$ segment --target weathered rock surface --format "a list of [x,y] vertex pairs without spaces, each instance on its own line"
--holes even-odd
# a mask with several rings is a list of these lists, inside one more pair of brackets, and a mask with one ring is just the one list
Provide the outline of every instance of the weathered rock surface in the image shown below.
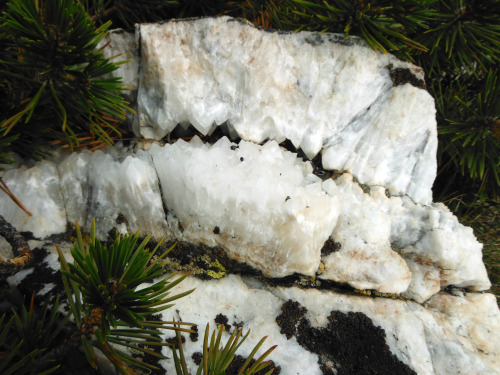
[[[0,173],[3,179],[33,214],[31,218],[0,194],[0,213],[19,230],[43,240],[66,231],[77,219],[86,230],[95,216],[99,236],[104,239],[114,227],[120,232],[153,232],[155,238],[214,246],[219,253],[244,270],[253,276],[230,275],[219,281],[186,280],[180,288],[197,287],[200,292],[177,302],[177,317],[203,325],[221,312],[233,326],[241,323],[252,330],[252,339],[242,347],[244,356],[260,336],[269,335],[269,342],[281,346],[271,357],[283,374],[359,374],[364,372],[400,374],[492,374],[500,372],[500,314],[493,295],[479,293],[491,286],[481,257],[482,246],[444,205],[431,202],[431,187],[436,171],[436,131],[434,103],[424,88],[420,70],[389,55],[376,54],[355,38],[347,41],[335,35],[308,33],[266,33],[243,22],[225,18],[138,25],[136,36],[122,32],[111,32],[108,56],[122,52],[133,61],[117,73],[123,75],[138,109],[132,125],[137,136],[148,138],[102,151],[55,155],[49,160]],[[213,145],[195,137],[189,142],[160,140],[179,124],[209,135],[219,124],[238,143],[221,136]],[[295,148],[301,148],[310,159],[321,151],[323,160],[304,161]],[[290,287],[284,280],[323,289]],[[379,297],[353,295],[354,288]],[[33,270],[28,270],[9,282],[15,284]],[[217,278],[232,273],[230,268],[218,270]],[[201,349],[187,345],[188,356]],[[50,291],[48,285],[39,294]]]
[[[407,194],[420,203],[431,203],[431,189],[436,173],[437,134],[433,99],[423,88],[423,74],[419,68],[388,55],[374,52],[359,39],[330,34],[308,33],[271,33],[262,31],[242,21],[224,17],[186,21],[181,20],[162,24],[143,24],[136,27],[136,40],[124,33],[109,36],[134,63],[115,74],[124,74],[131,88],[136,88],[137,60],[141,68],[138,80],[137,113],[138,123],[134,119],[134,130],[139,137],[162,139],[179,124],[187,126],[191,124],[204,135],[211,133],[216,126],[224,124],[232,135],[258,143],[271,139],[281,142],[288,139],[311,159],[321,151],[323,166],[330,170],[350,171],[363,184],[386,186],[392,194]],[[412,78],[408,82],[397,78],[402,71]],[[134,43],[141,54],[133,55]]]
[[[248,264],[270,277],[282,277],[296,273],[347,284],[358,289],[371,289],[384,293],[402,293],[421,303],[448,285],[479,290],[488,289],[490,285],[481,256],[482,245],[477,242],[471,230],[459,224],[456,218],[442,205],[425,206],[403,197],[387,197],[383,187],[374,187],[365,192],[349,173],[323,181],[314,174],[310,162],[305,162],[273,141],[261,146],[249,142],[231,143],[225,136],[213,145],[204,144],[198,137],[188,143],[181,141],[162,147],[154,145],[147,151],[132,152],[120,147],[107,153],[101,151],[74,153],[63,157],[57,165],[46,160],[29,169],[10,170],[4,174],[5,181],[20,191],[20,197],[26,206],[36,214],[32,218],[25,215],[5,196],[0,196],[0,205],[6,207],[7,219],[14,221],[19,230],[32,232],[36,237],[43,238],[66,231],[66,224],[78,220],[85,229],[95,216],[99,235],[102,239],[115,227],[121,232],[141,230],[151,232],[156,236],[221,246],[231,258]],[[341,245],[337,251],[326,253],[321,249],[329,238]],[[43,191],[47,198],[41,201],[35,191]]]
[[222,246],[234,259],[249,264],[271,277],[281,277],[296,273],[314,276],[319,266],[322,247],[334,228],[339,211],[340,201],[338,197],[330,197],[321,189],[321,179],[312,174],[312,166],[298,159],[296,154],[281,149],[274,140],[261,146],[243,140],[237,146],[224,137],[211,147],[204,144],[197,137],[189,143],[181,141],[161,148],[153,144],[150,150],[161,184],[165,205],[174,212],[184,228],[183,239],[190,241]]
[[[497,374],[500,367],[500,312],[492,294],[466,293],[454,289],[452,294],[441,291],[424,304],[406,300],[347,294],[339,290],[321,290],[284,286],[270,286],[263,279],[250,276],[229,275],[221,279],[210,281],[189,277],[172,290],[172,295],[194,288],[194,293],[176,301],[174,307],[162,312],[162,319],[169,320],[174,319],[198,324],[198,334],[185,335],[184,351],[186,355],[188,368],[194,374],[196,354],[201,351],[205,326],[208,322],[213,330],[217,324],[224,324],[229,332],[222,335],[225,342],[234,329],[251,330],[250,336],[237,352],[244,357],[248,356],[253,347],[262,337],[268,336],[258,355],[273,345],[279,345],[269,358],[282,375],[306,374],[311,375],[329,374],[354,375],[370,373],[436,375],[459,374]],[[58,259],[53,242],[29,241],[38,261],[35,268],[30,268],[10,278],[8,283],[24,292],[38,291],[37,298],[48,299],[50,293],[61,292],[63,288],[58,269]],[[169,373],[175,373],[172,359],[158,363]],[[70,262],[69,244],[61,243],[62,250]],[[166,340],[173,337],[173,332],[164,332]],[[170,350],[164,347],[163,354],[171,358]],[[41,284],[39,275],[43,275],[45,281]]]

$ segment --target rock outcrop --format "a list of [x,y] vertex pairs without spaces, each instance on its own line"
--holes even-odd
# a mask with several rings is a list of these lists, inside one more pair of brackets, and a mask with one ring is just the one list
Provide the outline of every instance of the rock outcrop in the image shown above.
[[[217,264],[220,280],[204,281],[191,276],[179,288],[196,287],[198,291],[176,303],[176,317],[203,325],[223,313],[232,328],[240,324],[252,330],[254,338],[269,334],[269,341],[281,346],[271,357],[283,374],[356,374],[381,371],[406,374],[492,374],[500,372],[500,314],[494,295],[480,292],[491,287],[482,260],[482,246],[443,204],[432,202],[431,189],[435,175],[437,138],[434,103],[424,87],[421,69],[390,56],[371,51],[362,41],[328,34],[263,32],[240,20],[223,17],[137,26],[135,37],[125,32],[110,33],[109,56],[121,51],[133,61],[118,72],[130,86],[129,98],[136,103],[137,114],[130,118],[137,141],[101,151],[72,153],[56,152],[50,160],[2,172],[2,178],[33,214],[31,218],[4,196],[0,196],[1,214],[20,231],[29,232],[46,248],[77,219],[85,229],[95,216],[99,236],[104,239],[111,230],[152,232],[156,240],[165,235],[168,241],[183,241],[207,250],[205,265]],[[170,263],[182,271],[198,257],[187,254],[184,261]],[[172,131],[194,136],[188,141],[173,138]],[[189,357],[196,352],[195,345],[186,344]],[[359,362],[351,353],[359,351]],[[247,351],[254,339],[241,349]]]

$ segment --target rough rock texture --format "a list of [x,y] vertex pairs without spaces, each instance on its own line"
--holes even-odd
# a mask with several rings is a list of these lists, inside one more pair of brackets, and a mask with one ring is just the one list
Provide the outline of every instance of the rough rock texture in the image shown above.
[[25,232],[31,232],[35,237],[42,238],[49,236],[56,233],[60,233],[66,231],[67,219],[63,198],[60,190],[59,175],[55,164],[49,161],[44,161],[31,168],[22,167],[8,171],[2,172],[2,178],[17,197],[34,216],[30,216],[21,209],[3,193],[0,195],[1,205],[0,211],[3,217],[18,230]]
[[[177,302],[176,310],[164,312],[184,321],[191,320],[203,326],[207,321],[252,328],[252,339],[242,347],[244,357],[259,338],[269,334],[269,343],[281,345],[271,358],[284,374],[354,374],[373,373],[410,374],[494,374],[500,372],[500,314],[493,295],[479,293],[491,286],[481,259],[482,246],[444,205],[431,202],[431,187],[436,171],[436,131],[434,103],[424,87],[419,68],[370,50],[358,39],[345,40],[336,35],[309,33],[266,33],[243,22],[225,18],[138,25],[136,36],[122,32],[110,33],[106,56],[122,53],[133,60],[121,70],[138,110],[131,124],[137,136],[149,138],[97,152],[57,153],[49,160],[0,173],[3,179],[32,213],[31,218],[0,194],[0,212],[14,227],[39,239],[58,238],[77,219],[85,230],[95,216],[99,237],[106,238],[111,230],[153,232],[156,239],[165,235],[169,241],[187,241],[198,250],[195,273],[203,278],[218,277],[221,281],[186,280],[180,288],[198,287],[197,292]],[[219,135],[212,144],[195,136],[188,143],[167,134],[179,124],[187,129],[192,125],[202,134],[211,134],[218,124],[233,141]],[[26,269],[8,281],[12,285],[23,285],[22,278],[53,277],[47,266],[44,270]],[[184,270],[190,267],[190,254],[166,264]],[[36,286],[41,297],[57,286],[52,279],[52,285]],[[201,348],[187,345],[188,358]],[[302,151],[311,159],[321,151],[323,157],[304,161]],[[290,287],[286,280],[309,288]],[[361,292],[385,298],[353,295]],[[50,252],[55,247],[41,243]],[[238,271],[246,276],[229,275]]]
[[197,137],[189,143],[181,141],[161,148],[153,144],[150,151],[160,179],[165,205],[174,212],[184,228],[183,236],[185,240],[222,246],[235,259],[249,264],[271,277],[282,277],[296,272],[313,277],[319,266],[321,248],[335,226],[340,204],[338,197],[330,197],[321,189],[321,179],[313,175],[311,164],[302,162],[295,154],[280,149],[277,143],[271,140],[262,147],[242,140],[237,146],[224,137],[211,147],[204,144]]
[[[269,343],[278,344],[278,348],[270,357],[281,369],[281,374],[303,374],[311,375],[336,372],[321,372],[320,367],[328,361],[333,368],[338,367],[339,374],[357,374],[374,373],[378,362],[383,364],[392,363],[396,371],[388,367],[378,368],[378,373],[414,373],[404,369],[406,365],[418,374],[496,374],[500,365],[500,342],[498,334],[500,327],[500,314],[493,295],[469,293],[457,297],[443,292],[435,295],[425,307],[411,301],[343,295],[328,291],[306,290],[298,288],[268,287],[252,280],[231,276],[218,281],[203,282],[195,279],[187,279],[179,290],[195,287],[203,293],[203,298],[197,297],[196,292],[176,303],[176,312],[169,315],[184,321],[195,321],[204,327],[207,322],[212,325],[217,314],[224,314],[233,326],[238,323],[251,330],[251,340],[242,350],[244,355],[248,353],[251,343],[255,344],[261,336],[268,336]],[[304,315],[296,314],[296,329],[291,331],[288,339],[277,320],[283,313],[282,306],[289,300],[295,301],[308,311]],[[342,328],[348,332],[343,342],[344,350],[328,346],[328,341],[312,329],[326,329],[328,325],[340,337]],[[364,351],[375,350],[382,357],[383,348],[378,339],[386,343],[389,349],[387,360],[372,358],[369,364],[364,361]],[[308,342],[323,348],[319,356],[306,351],[300,342],[308,336]],[[339,353],[349,353],[349,362],[354,370],[343,372]],[[189,358],[199,345],[186,340],[186,348]],[[365,348],[356,347],[357,336],[365,343]],[[289,323],[295,317],[293,313],[281,320]],[[337,314],[336,321],[329,318],[333,312]],[[164,362],[168,369],[172,368],[172,364]],[[358,314],[348,317],[349,311]],[[372,343],[379,346],[371,350]],[[396,359],[388,359],[392,353]],[[362,332],[371,325],[375,327]],[[488,329],[483,325],[488,321]]]
[[[74,153],[64,158],[58,166],[60,177],[60,188],[64,198],[68,221],[74,223],[77,219],[85,229],[89,227],[92,217],[96,219],[97,236],[105,237],[108,231],[115,227],[121,232],[130,231],[134,232],[140,229],[146,229],[157,237],[161,237],[166,230],[165,214],[159,189],[157,174],[148,157],[144,155],[144,160],[140,158],[141,153],[122,157],[105,154],[101,151]],[[128,223],[119,222],[122,216]]]
[[[322,151],[323,166],[330,170],[349,170],[363,184],[386,186],[392,194],[407,194],[420,203],[431,203],[431,188],[435,177],[437,140],[434,103],[431,96],[423,89],[423,75],[419,68],[388,55],[374,52],[359,39],[353,38],[346,40],[340,35],[312,33],[270,33],[259,30],[243,21],[222,17],[187,21],[182,20],[160,24],[137,25],[135,41],[130,34],[120,33],[110,36],[112,49],[106,56],[114,55],[118,45],[133,62],[115,74],[124,74],[126,83],[134,90],[138,79],[137,116],[133,121],[133,129],[139,137],[159,139],[171,132],[177,125],[192,125],[203,134],[210,134],[216,125],[224,125],[230,134],[257,143],[270,139],[281,142],[287,138],[311,158]],[[139,77],[135,77],[137,63],[141,67]],[[399,75],[411,78],[398,80]]]
[[[362,188],[348,173],[323,181],[315,175],[310,162],[305,162],[273,141],[261,146],[245,141],[231,143],[225,136],[212,146],[195,137],[189,144],[181,140],[163,147],[154,144],[149,151],[130,152],[126,148],[66,155],[56,164],[46,161],[27,170],[23,168],[5,173],[5,181],[20,190],[22,202],[36,214],[29,219],[5,196],[0,196],[0,205],[6,207],[7,220],[13,220],[19,230],[32,232],[40,238],[63,232],[67,222],[79,221],[86,229],[95,216],[99,235],[102,239],[115,227],[121,232],[141,230],[151,232],[156,236],[221,246],[232,259],[246,263],[270,277],[282,277],[296,273],[348,284],[357,289],[371,289],[384,293],[402,293],[418,302],[423,302],[448,285],[479,290],[489,289],[490,284],[481,256],[482,245],[477,242],[470,228],[462,226],[443,204],[423,206],[406,197],[387,197],[383,187]],[[327,254],[320,252],[329,237],[339,244],[341,249]],[[43,191],[47,199],[41,201],[35,191]]]

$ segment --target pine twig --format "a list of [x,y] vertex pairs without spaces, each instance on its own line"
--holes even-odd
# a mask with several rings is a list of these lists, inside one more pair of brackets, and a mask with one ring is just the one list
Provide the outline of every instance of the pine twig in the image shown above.
[[1,176],[0,178],[0,190],[6,193],[13,202],[30,216],[34,216],[33,215],[19,200],[12,192],[7,185],[3,180]]
[[21,269],[25,268],[32,260],[33,256],[29,246],[23,236],[9,223],[5,219],[1,214],[0,217],[0,236],[4,237],[11,246],[14,257],[9,259],[0,259],[0,275],[9,275],[14,274]]

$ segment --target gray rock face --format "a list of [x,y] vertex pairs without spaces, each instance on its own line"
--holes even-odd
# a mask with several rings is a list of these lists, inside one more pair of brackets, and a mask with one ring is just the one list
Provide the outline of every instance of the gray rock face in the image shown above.
[[[267,33],[242,22],[225,18],[138,25],[136,35],[119,32],[111,33],[107,55],[122,53],[133,60],[120,71],[139,109],[132,125],[139,139],[127,148],[122,145],[102,151],[62,154],[28,168],[24,167],[3,172],[1,177],[34,215],[27,216],[4,195],[0,195],[0,213],[15,226],[41,240],[62,232],[77,219],[85,229],[95,217],[99,236],[104,239],[109,231],[153,233],[154,237],[218,247],[234,263],[244,263],[276,283],[285,276],[301,285],[324,286],[327,290],[268,285],[265,278],[234,275],[212,282],[189,279],[181,288],[196,286],[205,297],[190,297],[178,302],[178,319],[193,320],[202,325],[220,312],[252,329],[256,338],[266,334],[284,350],[271,358],[282,367],[282,374],[318,374],[348,366],[342,350],[319,354],[305,336],[328,337],[333,321],[375,334],[380,357],[395,368],[394,373],[443,374],[475,373],[491,374],[500,372],[499,311],[493,295],[478,293],[491,287],[481,257],[482,246],[444,205],[431,202],[431,187],[435,174],[436,129],[433,99],[420,87],[422,75],[416,67],[374,52],[357,39],[346,41],[334,35],[309,33]],[[213,145],[195,137],[189,141],[164,142],[160,140],[178,125],[192,125],[203,134],[209,134],[220,124],[230,135],[242,138],[236,143],[223,136]],[[300,331],[285,334],[276,319],[289,298],[307,309]],[[287,138],[311,158],[321,152],[323,169],[278,144]],[[397,68],[410,71],[410,83],[395,80]],[[380,296],[375,298],[341,292],[332,285],[350,290]],[[228,268],[218,276],[233,272]]]

